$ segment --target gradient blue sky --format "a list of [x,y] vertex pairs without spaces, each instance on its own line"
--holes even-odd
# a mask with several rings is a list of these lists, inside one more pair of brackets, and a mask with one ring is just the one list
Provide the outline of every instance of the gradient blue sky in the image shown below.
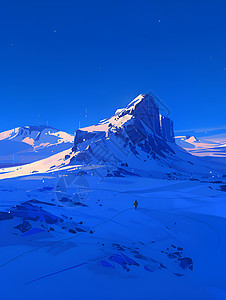
[[[9,0],[1,1],[0,22],[1,30],[0,65],[0,79],[1,83],[0,96],[0,132],[17,126],[43,124],[48,120],[49,125],[72,133],[77,129],[79,120],[83,126],[95,123],[101,119],[112,115],[116,109],[124,106],[139,94],[153,90],[167,105],[171,110],[176,129],[184,129],[226,126],[225,112],[226,104],[226,1],[179,0],[181,1],[145,0],[130,1],[124,0],[76,0],[72,1],[68,0]],[[85,108],[89,114],[85,118]]]

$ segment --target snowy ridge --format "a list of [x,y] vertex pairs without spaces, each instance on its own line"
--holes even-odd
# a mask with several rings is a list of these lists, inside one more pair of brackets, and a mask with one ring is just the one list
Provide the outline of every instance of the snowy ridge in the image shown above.
[[[73,139],[71,135],[67,133],[48,126],[26,126],[22,127],[18,127],[14,129],[6,131],[0,133],[0,141],[5,140],[13,140],[19,142],[23,142],[31,145],[31,144],[37,147],[38,146],[42,143],[44,142],[55,143],[65,143],[69,142],[71,143]],[[54,136],[57,137],[52,139],[49,136]]]
[[42,159],[64,150],[70,148],[73,141],[73,136],[67,133],[48,126],[23,126],[25,127],[20,127],[0,133],[0,165],[13,165],[11,164],[17,165],[29,163]]
[[197,138],[198,137],[188,135],[184,136],[177,136],[175,137],[176,143],[190,153],[194,155],[202,157],[204,156],[225,158],[226,156],[226,134],[220,133],[222,134],[216,134],[205,136],[201,136]]

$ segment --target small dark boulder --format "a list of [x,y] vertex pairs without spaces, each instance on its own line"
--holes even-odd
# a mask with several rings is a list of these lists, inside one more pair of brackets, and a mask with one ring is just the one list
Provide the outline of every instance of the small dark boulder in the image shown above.
[[183,258],[179,258],[178,260],[180,261],[180,264],[179,264],[182,269],[184,269],[188,268],[192,270],[193,270],[193,262],[191,258],[187,257]]

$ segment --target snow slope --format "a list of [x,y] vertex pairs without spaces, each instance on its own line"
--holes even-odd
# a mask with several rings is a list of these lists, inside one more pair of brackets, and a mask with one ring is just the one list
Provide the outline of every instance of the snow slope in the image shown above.
[[20,165],[30,163],[42,159],[71,147],[73,140],[73,136],[66,133],[67,132],[60,131],[51,127],[41,126],[25,126],[23,127],[18,127],[14,129],[6,131],[0,133],[0,166]]

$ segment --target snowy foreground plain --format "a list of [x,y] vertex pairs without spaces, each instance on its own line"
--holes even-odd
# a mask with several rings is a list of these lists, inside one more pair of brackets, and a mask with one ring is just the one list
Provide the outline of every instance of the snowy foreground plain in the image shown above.
[[[216,157],[212,160],[194,157],[170,142],[166,146],[171,151],[156,152],[148,162],[148,155],[136,145],[136,155],[132,153],[128,158],[128,167],[123,162],[117,172],[112,168],[107,176],[105,171],[101,173],[102,165],[79,165],[76,160],[79,155],[86,153],[86,144],[83,152],[76,150],[75,154],[69,149],[48,158],[29,164],[0,170],[0,300],[55,299],[120,299],[189,300],[193,299],[216,300],[226,299],[226,207],[225,203],[226,177],[226,166],[224,158]],[[148,167],[153,169],[152,175],[147,175]],[[133,206],[135,200],[139,203],[136,211]],[[132,117],[126,116],[126,122],[131,122]],[[142,168],[144,175],[138,175]],[[92,144],[96,143],[92,134]],[[159,139],[160,147],[164,141]],[[98,132],[98,128],[94,128],[93,132]],[[191,171],[185,172],[191,166]]]
[[[88,180],[88,185],[79,193],[89,193],[88,199],[84,199],[84,206],[78,205],[73,206],[61,205],[57,199],[55,188],[60,179],[56,176],[34,176],[6,180],[1,182],[1,199],[5,199],[0,206],[10,212],[11,207],[30,200],[31,205],[38,205],[30,199],[38,199],[40,208],[35,215],[44,215],[45,220],[31,220],[20,230],[16,227],[23,222],[17,217],[0,222],[1,230],[0,267],[1,299],[225,299],[226,240],[225,231],[226,226],[225,193],[219,190],[219,184],[190,181],[175,181],[125,177],[120,179],[110,178],[99,184],[99,177],[94,176]],[[132,204],[136,198],[140,204],[134,211]],[[75,192],[69,185],[65,193]],[[33,228],[26,232],[26,225]],[[32,206],[27,208],[32,210]]]

